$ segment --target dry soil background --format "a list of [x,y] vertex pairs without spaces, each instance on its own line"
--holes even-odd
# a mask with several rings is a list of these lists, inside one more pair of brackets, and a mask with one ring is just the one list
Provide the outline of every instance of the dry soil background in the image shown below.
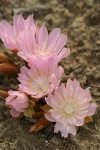
[[[53,127],[52,125],[47,129],[39,132],[35,134],[33,133],[28,133],[28,130],[31,124],[33,123],[24,118],[20,119],[15,119],[11,117],[7,109],[4,104],[4,100],[0,97],[0,150],[47,150],[45,149],[52,150],[100,150],[100,89],[100,30],[100,0],[0,0],[0,20],[5,19],[12,22],[12,16],[19,13],[23,13],[25,17],[30,14],[34,12],[34,16],[37,21],[38,19],[39,24],[45,23],[50,31],[53,27],[60,27],[63,32],[68,35],[68,40],[67,47],[71,47],[71,53],[69,57],[63,60],[61,64],[64,68],[65,74],[62,81],[66,82],[68,78],[72,78],[74,77],[78,79],[81,83],[81,85],[85,88],[89,86],[92,88],[90,89],[93,99],[98,105],[97,113],[93,116],[94,122],[87,124],[80,128],[76,136],[77,137],[70,136],[66,139],[62,138],[59,133],[58,135],[53,133]],[[0,88],[5,89],[3,90],[16,89],[17,82],[16,77],[7,77],[1,74],[0,75]],[[19,65],[23,65],[18,61],[21,60],[12,54],[8,50],[3,47],[2,43],[0,43],[0,52],[3,52],[12,57],[14,62]]]

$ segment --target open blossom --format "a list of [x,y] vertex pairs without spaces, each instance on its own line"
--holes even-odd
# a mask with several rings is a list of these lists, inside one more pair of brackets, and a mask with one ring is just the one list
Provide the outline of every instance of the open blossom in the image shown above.
[[49,58],[45,59],[38,57],[34,59],[30,58],[29,61],[29,63],[30,69],[29,69],[26,67],[25,66],[21,68],[21,72],[18,79],[21,83],[19,86],[19,89],[24,92],[25,92],[35,98],[41,98],[47,95],[48,94],[53,92],[58,86],[60,82],[61,76],[63,72],[63,68],[62,67],[58,67],[57,63],[52,59],[54,58]]
[[23,58],[23,59],[27,61],[28,56],[29,57],[36,56],[40,57],[44,57],[44,58],[52,56],[52,57],[56,58],[56,59],[58,62],[69,54],[70,50],[68,48],[64,48],[65,45],[67,40],[67,36],[61,33],[59,28],[56,28],[52,30],[48,35],[48,32],[46,26],[44,24],[39,28],[37,28],[36,32],[36,36],[35,41],[34,43],[34,38],[32,38],[31,33],[30,31],[30,34],[27,30],[27,32],[23,32],[19,37],[18,39],[17,37],[17,44],[19,48],[19,50],[18,55]]
[[23,15],[18,15],[13,17],[13,25],[10,24],[6,21],[1,21],[0,24],[0,38],[3,42],[5,47],[10,49],[12,50],[17,49],[18,51],[18,55],[27,61],[28,60],[27,58],[35,56],[38,57],[55,57],[58,62],[60,61],[69,54],[70,50],[69,49],[64,47],[66,43],[67,39],[67,36],[61,33],[59,28],[56,28],[52,30],[48,35],[48,32],[46,26],[43,24],[39,29],[34,22],[33,17],[31,14],[26,20],[21,16]]
[[18,16],[14,16],[13,19],[13,25],[10,24],[6,21],[1,21],[0,24],[0,38],[3,42],[5,47],[12,50],[14,49],[18,49],[18,46],[16,44],[16,40],[19,35],[20,37],[20,35],[22,31],[27,31],[28,29],[28,32],[31,32],[31,37],[34,37],[35,32],[36,28],[35,30],[35,25],[33,20],[33,16],[31,14],[25,21],[24,18],[21,16],[23,15],[16,15]]
[[51,109],[50,109],[48,113],[45,114],[46,119],[47,119],[52,122],[56,122],[54,131],[56,134],[59,130],[61,132],[62,136],[67,137],[69,133],[73,135],[76,135],[76,130],[75,126],[82,126],[84,123],[84,118],[88,116],[90,116],[94,114],[96,110],[96,104],[91,101],[91,96],[89,90],[90,89],[85,89],[85,90],[81,88],[79,83],[78,81],[74,79],[73,81],[69,79],[66,85],[66,86],[63,84],[59,87],[58,88],[54,93],[54,95],[52,94],[49,95],[46,99],[47,104],[53,108]]
[[17,117],[23,112],[25,112],[25,111],[29,105],[29,100],[26,94],[19,91],[10,91],[8,92],[9,96],[5,99],[5,104],[10,108],[10,112],[12,116]]

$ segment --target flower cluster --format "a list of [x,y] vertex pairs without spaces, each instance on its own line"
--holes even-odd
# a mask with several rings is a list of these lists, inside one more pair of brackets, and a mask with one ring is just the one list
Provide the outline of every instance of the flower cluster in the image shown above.
[[75,79],[73,80],[69,79],[66,84],[61,83],[62,75],[64,71],[62,67],[58,65],[60,61],[64,58],[70,53],[70,49],[64,47],[66,43],[67,39],[66,35],[62,34],[59,28],[53,29],[49,34],[45,25],[44,24],[39,28],[33,19],[33,16],[31,15],[25,20],[22,15],[18,15],[13,17],[13,25],[11,25],[6,21],[0,21],[0,38],[4,44],[5,47],[9,49],[14,53],[16,49],[16,54],[26,61],[26,66],[22,66],[20,69],[20,72],[18,76],[19,83],[19,87],[17,91],[9,91],[8,96],[5,100],[5,103],[8,108],[10,108],[10,112],[13,117],[18,117],[24,115],[28,117],[35,118],[40,118],[37,130],[36,125],[30,130],[37,131],[41,128],[41,124],[46,126],[47,122],[55,122],[54,132],[56,133],[60,131],[63,137],[68,137],[68,134],[76,135],[76,126],[82,126],[85,122],[86,118],[88,118],[95,113],[97,107],[95,103],[92,101],[90,93],[88,88],[84,90],[80,86],[79,82]]

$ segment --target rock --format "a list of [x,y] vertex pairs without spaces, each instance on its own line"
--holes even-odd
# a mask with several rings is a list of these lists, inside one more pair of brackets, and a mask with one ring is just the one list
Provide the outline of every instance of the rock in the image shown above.
[[99,25],[100,23],[100,9],[99,8],[89,11],[85,18],[86,19],[86,23],[88,26],[92,26]]
[[92,6],[94,2],[94,0],[86,0],[84,1],[86,5],[87,3],[88,6]]
[[44,16],[52,12],[52,10],[50,6],[45,6],[47,7],[41,6],[40,5],[35,7],[30,8],[32,7],[26,8],[14,8],[13,11],[13,15],[17,15],[22,13],[25,17],[26,17],[31,14],[35,14],[34,15],[35,18],[39,18]]
[[84,18],[82,17],[78,17],[73,21],[72,26],[74,28],[78,28],[83,26],[84,24]]
[[70,17],[68,18],[72,17],[72,13],[66,8],[64,12],[65,17]]
[[95,42],[97,43],[96,44],[100,45],[100,40],[99,40]]

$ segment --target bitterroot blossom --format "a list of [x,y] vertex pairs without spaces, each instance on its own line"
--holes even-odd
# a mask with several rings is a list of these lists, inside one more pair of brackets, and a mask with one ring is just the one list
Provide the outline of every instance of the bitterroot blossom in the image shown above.
[[59,86],[61,78],[63,72],[63,68],[59,66],[59,68],[57,64],[53,59],[54,58],[46,58],[48,59],[38,58],[39,57],[32,59],[30,57],[29,62],[29,66],[31,67],[30,69],[26,67],[25,66],[21,68],[21,72],[18,79],[19,80],[21,84],[19,85],[19,89],[24,92],[25,92],[35,98],[41,98],[53,92]]
[[26,108],[27,109],[29,105],[29,99],[26,94],[19,91],[10,91],[8,92],[9,96],[5,99],[5,104],[10,108],[10,112],[13,117],[18,117],[21,113],[25,112]]
[[21,34],[17,39],[17,44],[19,48],[19,50],[18,55],[27,61],[28,56],[29,57],[31,57],[33,56],[46,58],[51,56],[55,58],[58,62],[60,61],[70,53],[70,49],[68,48],[64,48],[65,45],[67,40],[67,36],[61,33],[59,28],[56,28],[51,31],[49,35],[46,27],[43,23],[42,27],[38,28],[37,27],[36,34],[35,43],[34,41],[34,37],[31,36],[32,33],[28,31],[25,31],[21,33]]
[[60,131],[62,135],[62,136],[67,137],[70,132],[72,135],[76,135],[76,130],[75,126],[81,126],[85,123],[84,122],[85,117],[90,116],[94,114],[96,110],[96,104],[92,102],[91,97],[89,90],[90,89],[85,89],[85,90],[81,88],[79,83],[77,80],[73,80],[73,81],[69,79],[66,85],[63,84],[54,92],[55,93],[50,95],[45,99],[48,105],[52,107],[52,109],[50,109],[48,113],[45,114],[45,116],[49,121],[56,122],[54,130],[55,133],[59,133],[57,132]]
[[0,72],[9,75],[14,75],[18,73],[18,82],[19,80],[18,90],[14,91],[6,91],[0,90],[0,94],[5,98],[6,96],[5,102],[6,106],[10,109],[10,114],[14,117],[22,117],[23,115],[32,119],[39,119],[36,124],[31,127],[29,131],[32,132],[32,131],[36,132],[43,128],[45,128],[51,124],[51,122],[55,122],[54,132],[57,133],[60,131],[63,137],[68,137],[68,134],[76,135],[76,127],[84,125],[84,123],[92,122],[92,116],[95,112],[97,107],[95,103],[93,102],[88,88],[84,90],[80,86],[79,81],[75,80],[68,79],[66,86],[64,83],[61,83],[63,76],[62,76],[64,72],[63,68],[58,63],[70,53],[70,49],[65,47],[67,39],[67,36],[62,33],[59,28],[55,28],[49,33],[46,26],[43,24],[42,26],[38,26],[33,19],[33,15],[31,15],[25,20],[22,15],[18,15],[13,17],[13,26],[6,21],[0,21],[0,38],[4,44],[4,46],[12,51],[16,50],[16,54],[24,60],[26,65],[18,68],[18,66],[13,63],[11,59],[10,59],[4,55],[0,55],[2,60],[0,66]]
[[25,21],[24,18],[21,16],[23,15],[13,16],[13,26],[6,21],[2,21],[0,24],[0,37],[3,42],[5,47],[10,49],[12,50],[17,49],[18,51],[18,55],[27,61],[28,56],[29,57],[36,56],[47,57],[51,56],[55,57],[57,61],[62,61],[60,60],[67,56],[70,52],[69,48],[64,48],[65,45],[67,40],[67,36],[61,33],[59,28],[56,28],[51,31],[49,35],[46,27],[44,24],[40,27],[37,27],[33,20],[33,16],[31,14]]
[[5,20],[0,22],[0,37],[3,42],[5,47],[12,50],[14,49],[18,49],[18,47],[16,43],[16,40],[19,35],[20,37],[21,32],[26,31],[31,33],[31,37],[34,37],[36,30],[35,25],[33,19],[33,15],[30,15],[25,21],[24,18],[23,19],[22,15],[16,15],[18,16],[14,16],[13,19],[13,25],[12,25],[6,21]]

